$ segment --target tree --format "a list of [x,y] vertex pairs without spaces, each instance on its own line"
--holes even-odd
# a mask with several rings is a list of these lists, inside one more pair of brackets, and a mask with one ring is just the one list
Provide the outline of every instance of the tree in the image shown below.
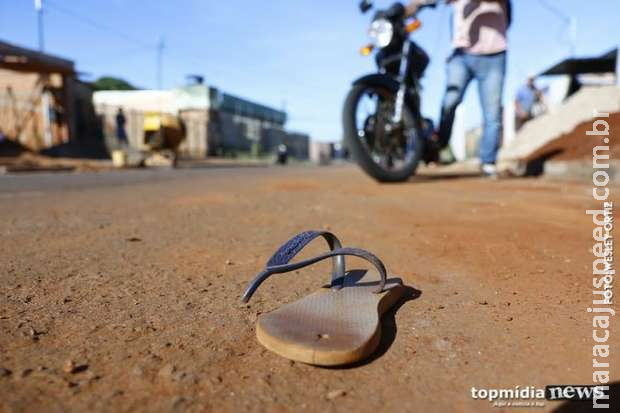
[[96,91],[105,90],[134,90],[138,89],[128,82],[122,79],[108,76],[104,76],[97,79],[94,83],[94,87]]

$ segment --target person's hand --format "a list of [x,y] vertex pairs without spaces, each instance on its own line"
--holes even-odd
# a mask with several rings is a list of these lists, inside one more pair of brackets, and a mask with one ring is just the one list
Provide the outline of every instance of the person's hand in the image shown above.
[[[431,5],[435,6],[438,2],[440,0],[412,0],[406,7],[406,14],[407,16],[411,16],[415,15],[422,6]],[[452,0],[448,0],[449,3]]]
[[416,14],[422,4],[423,0],[412,0],[406,7],[406,15],[408,16],[412,16]]

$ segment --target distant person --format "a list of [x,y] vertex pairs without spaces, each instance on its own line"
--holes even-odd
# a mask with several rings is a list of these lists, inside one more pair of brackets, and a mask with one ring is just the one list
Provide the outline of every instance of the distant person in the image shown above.
[[284,144],[279,144],[277,148],[277,160],[276,160],[278,164],[283,165],[287,164],[288,160],[288,149],[286,145]]
[[537,88],[534,76],[529,76],[527,82],[527,83],[518,90],[515,100],[515,127],[518,132],[523,126],[523,125],[541,113],[544,109],[543,95],[542,91]]
[[[508,47],[507,31],[511,23],[512,9],[510,0],[446,0],[445,2],[452,5],[453,12],[452,25],[452,41],[453,51],[447,62],[447,84],[441,108],[441,117],[438,131],[434,136],[436,147],[429,155],[427,161],[437,161],[439,149],[447,146],[451,135],[456,109],[463,99],[467,87],[472,80],[477,80],[483,118],[483,131],[480,148],[481,170],[484,175],[497,176],[496,161],[500,145],[502,108],[502,99],[506,67],[506,54]],[[442,1],[436,0],[414,0],[407,7],[408,15],[414,15],[422,5],[436,5]]]
[[127,134],[125,129],[126,123],[126,118],[123,109],[119,108],[116,115],[116,135],[119,141],[124,144],[128,144],[128,139]]

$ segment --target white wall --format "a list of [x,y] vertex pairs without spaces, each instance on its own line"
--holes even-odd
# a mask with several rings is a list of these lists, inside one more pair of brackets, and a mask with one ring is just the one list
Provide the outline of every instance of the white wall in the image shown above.
[[465,106],[462,104],[457,108],[450,141],[450,147],[455,158],[459,161],[463,161],[466,157],[466,138],[465,121],[466,111]]
[[160,112],[173,114],[177,114],[176,103],[176,98],[173,91],[147,90],[138,90],[134,91],[98,91],[93,94],[93,101],[96,106],[101,106],[101,105],[121,107],[125,110],[131,110],[145,112]]

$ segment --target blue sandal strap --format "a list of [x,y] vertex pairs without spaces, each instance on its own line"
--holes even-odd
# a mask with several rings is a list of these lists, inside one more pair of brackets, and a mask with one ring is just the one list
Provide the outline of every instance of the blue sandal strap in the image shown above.
[[[379,273],[381,278],[377,289],[374,293],[381,293],[384,289],[387,277],[385,266],[378,257],[367,251],[356,248],[338,248],[315,257],[294,263],[288,263],[304,246],[318,235],[324,235],[320,232],[311,238],[309,235],[304,235],[300,241],[290,242],[295,240],[300,236],[307,233],[303,233],[289,241],[284,246],[279,249],[269,261],[266,269],[258,275],[250,284],[242,297],[242,302],[248,302],[251,297],[260,285],[269,277],[274,274],[284,273],[296,270],[313,264],[328,258],[342,258],[342,267],[342,277],[336,280],[332,278],[332,288],[340,288],[344,279],[344,256],[348,255],[365,259],[375,266]],[[310,239],[304,242],[305,237],[310,237]],[[308,233],[316,233],[316,231],[312,231]]]
[[[340,241],[333,233],[326,231],[305,231],[295,236],[289,240],[278,249],[267,262],[266,268],[276,267],[288,264],[300,251],[313,240],[320,236],[324,238],[329,246],[330,250],[341,249],[342,245]],[[334,256],[332,262],[332,287],[339,288],[339,283],[343,280],[345,273],[345,263],[344,256]]]

